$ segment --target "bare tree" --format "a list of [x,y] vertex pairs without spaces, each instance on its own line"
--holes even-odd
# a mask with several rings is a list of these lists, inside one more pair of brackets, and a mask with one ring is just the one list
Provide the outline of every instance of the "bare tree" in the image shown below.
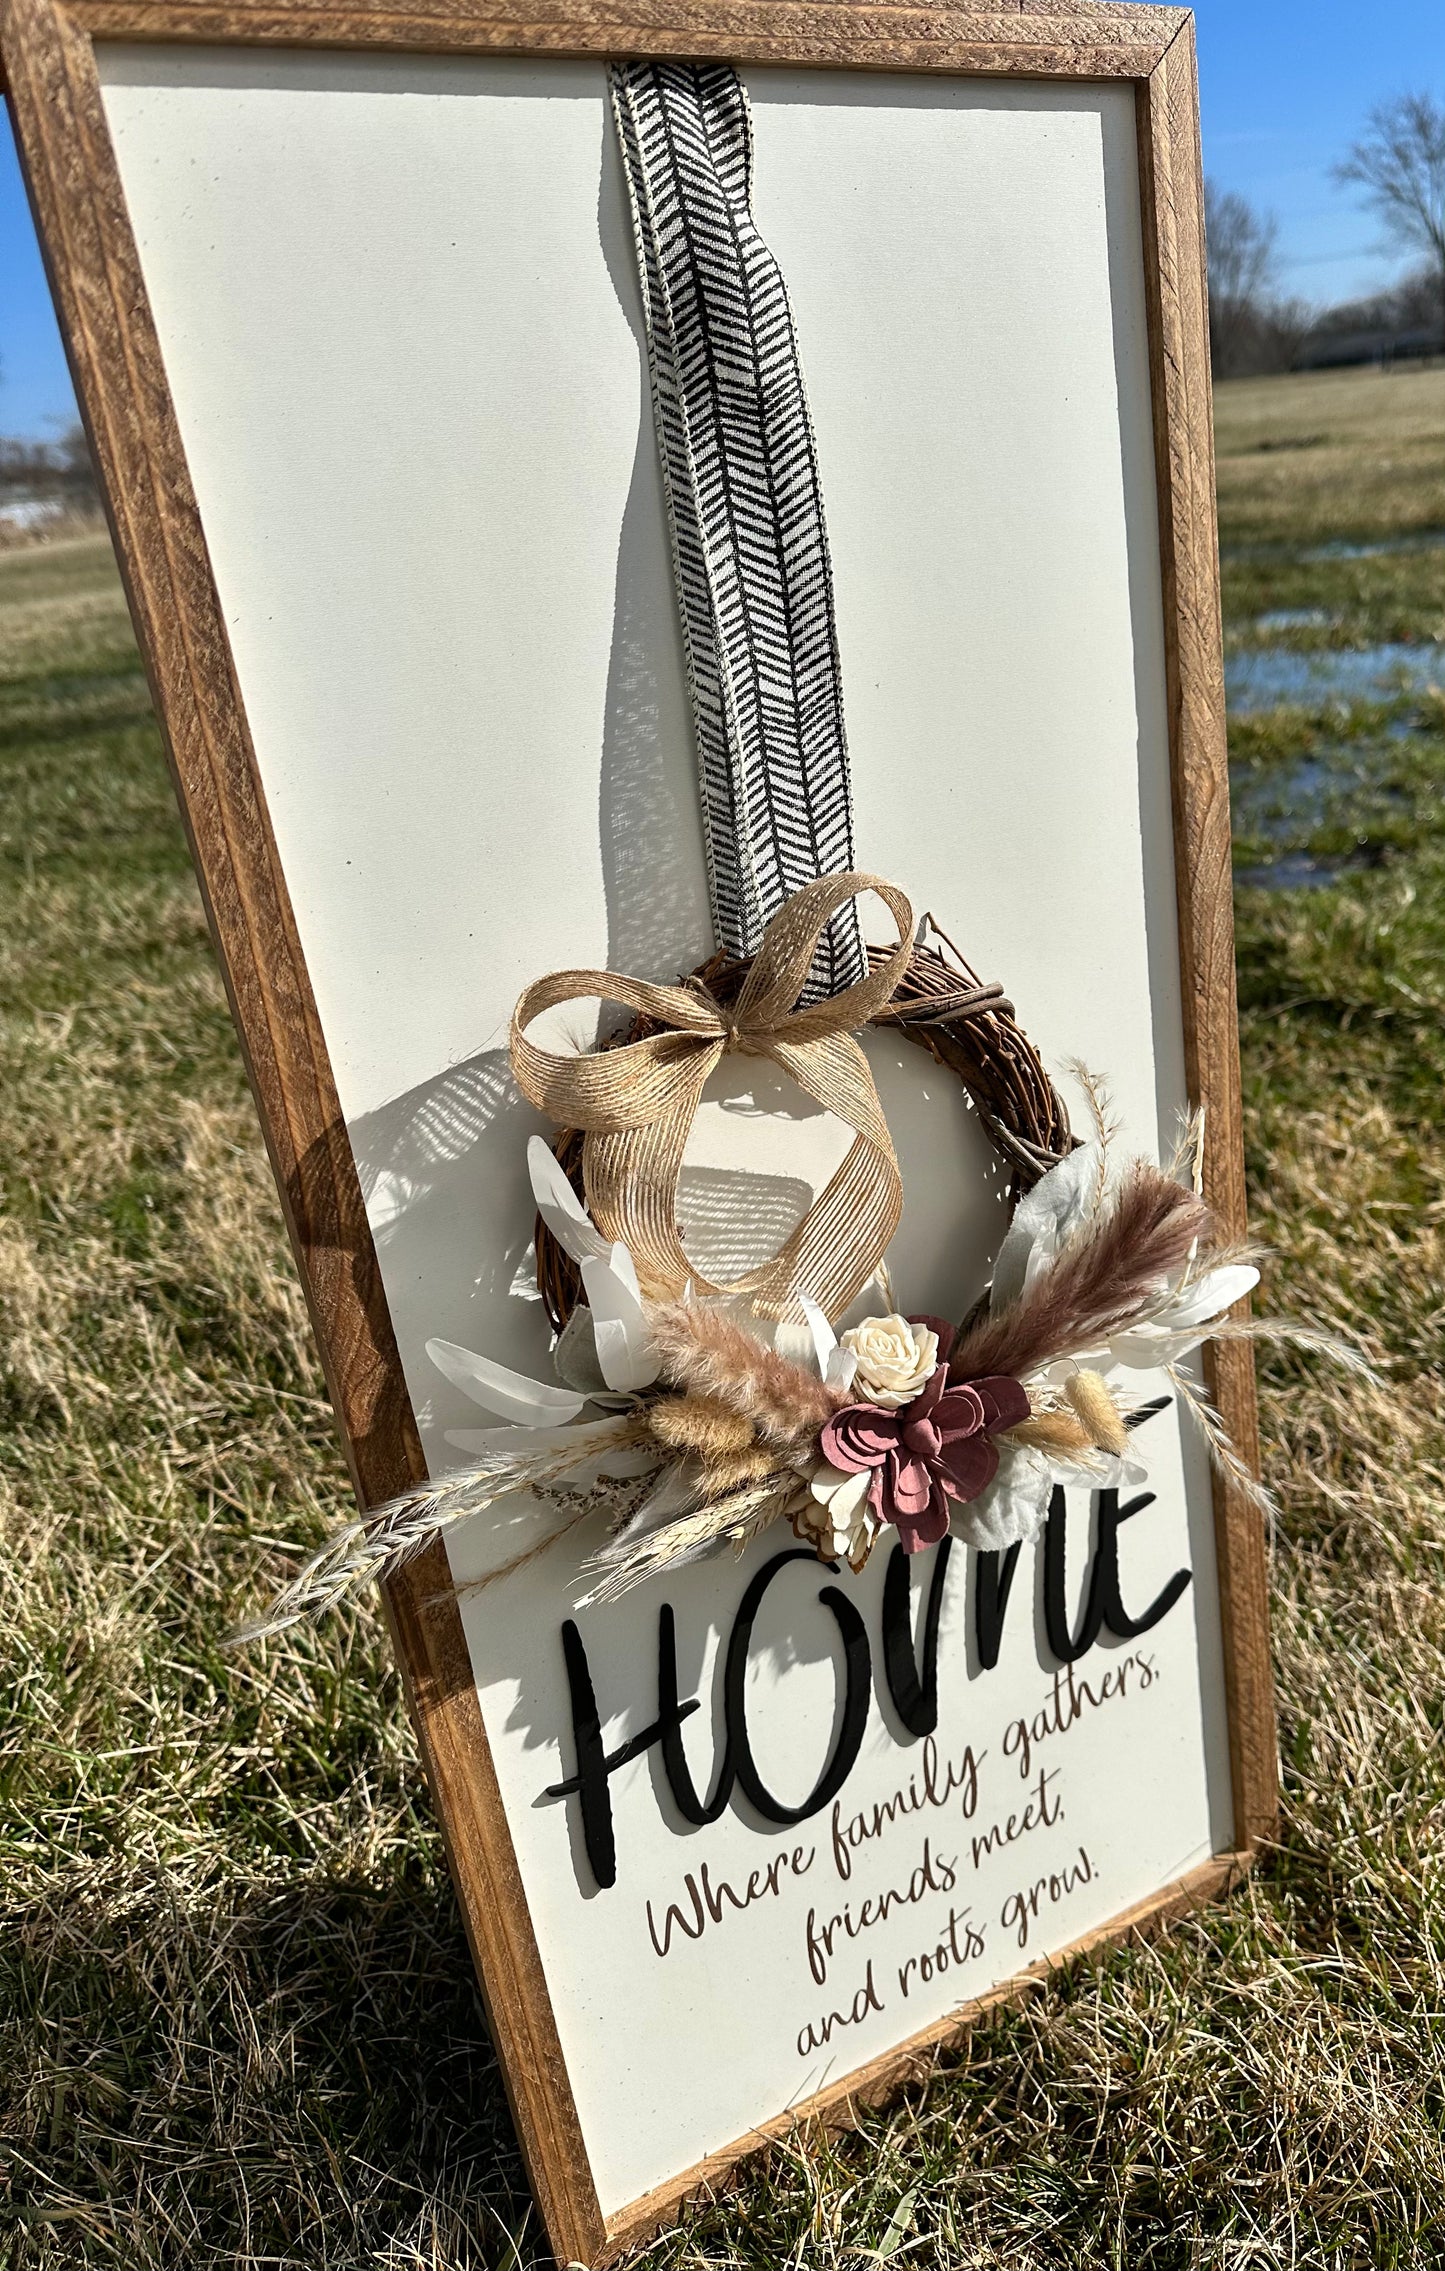
[[1436,280],[1441,321],[1445,324],[1445,106],[1426,93],[1405,94],[1376,108],[1370,115],[1366,132],[1334,170],[1337,180],[1362,187],[1389,234],[1402,249],[1424,251]]
[[1272,216],[1259,213],[1244,196],[1205,182],[1205,218],[1210,300],[1211,349],[1215,370],[1222,376],[1237,374],[1257,361],[1261,339],[1268,329],[1275,294],[1277,221]]

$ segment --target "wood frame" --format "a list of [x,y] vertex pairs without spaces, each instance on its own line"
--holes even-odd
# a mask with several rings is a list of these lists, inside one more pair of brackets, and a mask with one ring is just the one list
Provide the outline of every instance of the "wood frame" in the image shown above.
[[[377,1504],[425,1473],[372,1239],[269,818],[102,104],[92,42],[98,38],[453,52],[723,56],[736,62],[1132,81],[1136,97],[1165,616],[1174,827],[1187,1078],[1212,1109],[1209,1197],[1229,1235],[1245,1227],[1223,678],[1193,16],[1186,9],[1049,0],[917,6],[861,0],[485,0],[384,0],[366,11],[313,0],[0,0],[0,57],[43,251],[192,850],[360,1505]],[[443,1547],[436,1546],[389,1587],[390,1623],[527,2166],[551,2243],[561,2261],[605,2264],[670,2218],[687,2195],[715,2185],[764,2138],[808,2119],[848,2122],[855,2106],[897,2092],[989,2005],[1020,1992],[1026,1973],[609,2218],[598,2203],[497,1782]],[[1150,1926],[1226,1888],[1273,1829],[1278,1792],[1263,1528],[1243,1495],[1215,1481],[1215,1517],[1236,1845],[1078,1944],[1099,1944]],[[1213,1353],[1210,1382],[1237,1445],[1253,1457],[1256,1427],[1252,1356],[1236,1341]]]

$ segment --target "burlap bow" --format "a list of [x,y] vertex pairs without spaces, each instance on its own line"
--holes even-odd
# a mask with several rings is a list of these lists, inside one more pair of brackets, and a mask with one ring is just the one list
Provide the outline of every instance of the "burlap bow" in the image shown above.
[[[689,1281],[703,1293],[747,1296],[762,1313],[796,1313],[796,1291],[807,1291],[831,1318],[839,1315],[871,1279],[902,1215],[902,1187],[893,1146],[865,1055],[852,1034],[887,1005],[906,972],[913,947],[914,915],[905,894],[871,874],[847,873],[820,879],[795,893],[771,919],[735,1006],[724,1009],[696,979],[686,986],[652,985],[602,970],[557,971],[530,986],[516,1005],[510,1036],[511,1060],[522,1092],[558,1124],[585,1131],[583,1162],[588,1206],[601,1232],[630,1248],[644,1293],[654,1299],[676,1297]],[[814,1099],[856,1131],[856,1139],[837,1171],[774,1258],[728,1286],[712,1285],[682,1250],[676,1219],[678,1180],[687,1141],[706,1081],[725,1053],[733,1050],[770,1059]],[[835,910],[870,889],[885,902],[898,928],[899,944],[867,977],[828,1000],[796,1010],[821,932]],[[571,999],[613,1000],[662,1024],[667,1030],[625,1046],[581,1056],[555,1054],[529,1041],[526,1028],[543,1012]]]

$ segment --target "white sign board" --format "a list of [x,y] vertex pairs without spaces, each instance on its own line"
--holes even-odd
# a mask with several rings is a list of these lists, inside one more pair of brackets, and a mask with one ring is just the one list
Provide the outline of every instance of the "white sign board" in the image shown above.
[[[504,1035],[522,986],[554,967],[597,966],[672,981],[712,947],[691,725],[649,394],[632,233],[599,57],[104,43],[95,48],[101,103],[259,779],[428,1468],[459,1461],[445,1435],[478,1417],[425,1354],[436,1335],[538,1373],[551,1340],[531,1269],[525,1138],[542,1125],[511,1084]],[[450,1567],[526,1940],[564,2072],[573,2167],[564,2184],[537,2133],[536,2076],[466,1884],[499,2038],[556,2245],[598,2259],[796,2108],[832,2105],[1025,1970],[1208,1877],[1248,1844],[1221,1624],[1220,1522],[1205,1461],[1169,1403],[1151,1416],[1149,1498],[1070,1494],[1039,1541],[1001,1560],[958,1545],[837,1578],[777,1529],[748,1549],[580,1611],[588,1523],[499,1576],[543,1527],[531,1501],[497,1508],[450,1536]],[[1079,57],[1052,77],[746,64],[756,139],[754,210],[792,297],[829,515],[860,865],[895,879],[1009,995],[1058,1079],[1076,1057],[1108,1080],[1128,1148],[1159,1158],[1201,1079],[1200,1004],[1220,983],[1181,928],[1179,658],[1178,495],[1156,473],[1160,182],[1141,183],[1138,70],[1091,78]],[[1007,1218],[999,1170],[960,1089],[918,1049],[875,1033],[867,1046],[904,1171],[905,1217],[889,1258],[901,1308],[959,1318],[976,1300]],[[708,1091],[683,1180],[703,1239],[734,1264],[764,1255],[837,1159],[836,1123],[736,1058]],[[1218,1101],[1221,1141],[1236,1147],[1233,1094]],[[448,1819],[460,1881],[472,1836]]]

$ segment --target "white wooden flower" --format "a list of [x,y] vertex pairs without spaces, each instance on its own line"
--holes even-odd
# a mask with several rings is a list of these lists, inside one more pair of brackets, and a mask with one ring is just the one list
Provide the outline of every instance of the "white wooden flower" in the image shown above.
[[896,1410],[916,1399],[938,1365],[938,1336],[932,1329],[894,1314],[865,1320],[841,1335],[841,1346],[857,1358],[854,1389],[859,1400],[870,1402],[883,1409]]
[[809,1524],[822,1541],[829,1558],[844,1559],[860,1567],[880,1523],[868,1503],[868,1490],[873,1479],[872,1472],[846,1473],[822,1459],[810,1478],[810,1493],[819,1513]]

